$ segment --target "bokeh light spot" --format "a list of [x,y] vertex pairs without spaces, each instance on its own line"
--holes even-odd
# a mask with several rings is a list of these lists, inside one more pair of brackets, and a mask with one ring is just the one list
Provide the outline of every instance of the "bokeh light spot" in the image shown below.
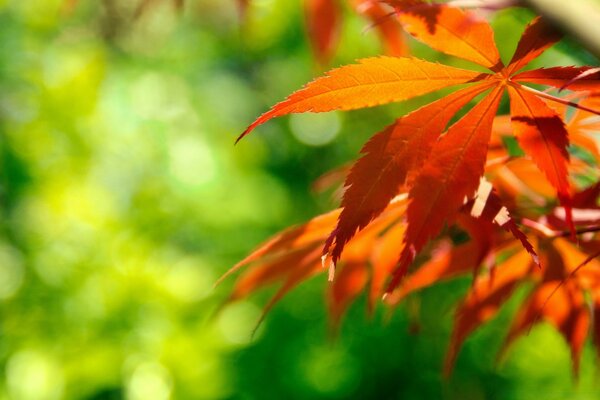
[[341,350],[322,347],[317,347],[306,353],[305,357],[302,363],[302,369],[305,380],[317,391],[324,394],[335,394],[339,396],[348,396],[358,386],[360,378],[360,372],[358,363],[351,355]]
[[8,387],[11,398],[25,400],[50,400],[60,398],[63,390],[63,384],[61,371],[57,367],[55,363],[45,356],[33,350],[24,350],[17,353],[10,358],[6,370]]
[[7,299],[13,296],[20,287],[23,281],[24,269],[23,267],[20,253],[15,249],[3,244],[0,247],[0,299]]
[[172,381],[169,373],[161,364],[153,362],[147,362],[138,366],[134,371],[129,381],[127,393],[128,400],[165,400],[170,398],[172,387]]
[[[221,313],[218,323],[220,330],[224,338],[231,343],[240,345],[249,343],[253,338],[253,330],[256,328],[261,312],[259,308],[253,304],[248,302],[239,302],[228,306]],[[257,334],[260,334],[261,330],[257,330]]]
[[304,144],[311,146],[323,146],[333,141],[340,131],[341,125],[341,119],[338,113],[332,112],[330,113],[319,113],[293,114],[290,118],[290,127],[293,134],[297,140]]
[[177,180],[186,185],[195,186],[210,182],[216,176],[216,170],[215,161],[209,147],[198,137],[186,136],[185,137],[177,138],[172,141],[169,151],[170,157],[170,171]]
[[211,293],[212,285],[216,279],[206,265],[188,257],[179,261],[170,267],[164,282],[168,291],[177,299],[184,302],[194,302],[206,297]]

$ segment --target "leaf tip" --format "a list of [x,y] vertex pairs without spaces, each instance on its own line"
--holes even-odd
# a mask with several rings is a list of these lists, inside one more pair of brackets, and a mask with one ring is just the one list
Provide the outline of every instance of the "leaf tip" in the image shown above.
[[330,260],[328,264],[327,261],[329,259],[329,255],[328,253],[324,253],[321,257],[321,264],[323,269],[327,268],[328,270],[328,281],[333,283],[335,276],[336,263],[332,260]]
[[244,132],[237,137],[234,143],[234,145],[237,145],[239,141],[243,138],[250,132],[250,128],[247,128]]
[[333,282],[335,277],[335,265],[332,263],[330,263],[328,270],[328,280],[329,282]]

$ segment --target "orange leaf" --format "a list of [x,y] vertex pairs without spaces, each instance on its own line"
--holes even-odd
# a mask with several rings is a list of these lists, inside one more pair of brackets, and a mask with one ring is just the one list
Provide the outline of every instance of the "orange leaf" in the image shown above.
[[465,198],[473,195],[479,184],[480,177],[483,175],[488,143],[491,133],[493,120],[501,98],[501,89],[495,89],[448,130],[446,134],[433,147],[429,158],[423,167],[410,192],[410,201],[407,211],[408,226],[405,238],[405,246],[401,255],[399,264],[390,283],[388,292],[394,289],[406,271],[416,252],[420,251],[427,241],[439,232],[446,221],[451,221],[458,212]]
[[478,268],[485,253],[482,254],[480,244],[477,240],[472,240],[468,242],[454,247],[450,244],[446,243],[445,245],[433,252],[432,259],[423,264],[413,273],[405,279],[396,291],[386,298],[386,302],[393,305],[397,304],[408,295],[416,291],[440,282],[465,274]]
[[509,87],[509,93],[511,101],[511,118],[514,130],[520,145],[525,152],[530,155],[538,167],[546,176],[551,184],[556,188],[559,197],[567,211],[567,220],[571,222],[570,211],[570,187],[567,168],[569,157],[567,147],[569,143],[567,130],[561,118],[539,98],[529,93]]
[[502,193],[510,195],[513,198],[527,198],[532,202],[538,206],[544,206],[548,201],[547,199],[553,197],[556,191],[548,182],[544,175],[534,163],[530,159],[518,158],[507,163],[495,172],[494,180],[494,187],[498,188]]
[[263,309],[263,312],[257,324],[257,328],[264,319],[266,315],[278,301],[280,301],[285,295],[299,284],[316,274],[322,271],[318,249],[307,254],[302,258],[293,260],[293,264],[282,265],[283,269],[289,268],[290,265],[294,266],[288,271],[286,279],[275,294],[271,298]]
[[511,75],[524,67],[558,41],[562,36],[540,17],[536,17],[526,28],[520,40],[517,48],[507,69],[508,74]]
[[[360,293],[366,285],[368,277],[367,261],[374,252],[373,248],[380,248],[398,236],[394,232],[398,230],[404,231],[404,224],[398,220],[405,210],[405,199],[390,205],[386,211],[355,238],[348,246],[342,258],[342,266],[340,272],[336,274],[329,292],[329,303],[333,321],[333,328],[337,327],[343,313],[349,305]],[[375,279],[377,265],[374,263],[373,278]],[[400,236],[395,243],[396,249],[401,240]],[[369,309],[372,310],[373,304],[369,302]],[[375,284],[372,280],[371,291]]]
[[534,290],[525,304],[515,318],[502,350],[503,351],[521,334],[537,323],[540,316],[552,323],[563,335],[571,349],[574,371],[578,373],[580,354],[587,334],[589,323],[589,313],[580,284],[579,275],[574,275],[580,268],[591,262],[597,264],[593,256],[588,256],[564,239],[558,238],[551,243],[546,244],[544,256],[544,273],[543,280]]
[[[436,138],[441,134],[452,117],[473,98],[485,90],[489,85],[477,85],[454,93],[404,116],[369,140],[361,151],[365,155],[354,164],[345,182],[346,188],[341,205],[343,209],[336,228],[331,234],[335,241],[331,253],[334,263],[339,258],[344,246],[357,231],[363,228],[374,218],[380,214],[405,183],[408,173],[414,173],[424,162]],[[328,252],[330,248],[325,248],[323,252]]]
[[[596,115],[582,109],[575,109],[569,121],[569,126],[576,126],[582,129],[587,129],[596,131],[600,129],[600,122]],[[582,105],[588,108],[596,109],[600,109],[600,92],[592,92],[590,93],[578,93],[571,98],[574,100],[579,100],[578,104]],[[564,112],[566,118],[567,111],[565,107]]]
[[513,133],[512,128],[510,122],[510,115],[499,115],[495,117],[493,127],[493,137],[496,136],[499,138],[507,136],[511,136]]
[[357,11],[366,16],[372,21],[372,27],[376,28],[385,46],[385,53],[394,56],[402,56],[408,54],[408,47],[403,36],[401,27],[398,22],[394,20],[393,15],[385,9],[379,2],[372,0],[354,0]]
[[493,38],[493,31],[487,22],[479,20],[473,15],[454,8],[443,5],[423,5],[398,10],[397,17],[405,30],[417,39],[425,43],[434,49],[451,55],[471,61],[495,71],[502,69],[503,65]]
[[487,75],[471,71],[450,67],[413,58],[378,57],[360,60],[358,64],[349,65],[329,71],[326,76],[318,78],[273,107],[252,123],[239,137],[238,141],[259,125],[273,118],[291,113],[314,112],[324,112],[336,110],[349,110],[374,106],[391,102],[404,100],[435,91],[448,86],[480,80]]
[[316,56],[319,61],[324,64],[328,62],[334,51],[338,40],[341,20],[339,5],[336,0],[305,0],[305,9],[307,30],[309,38]]
[[269,239],[250,254],[231,268],[219,279],[215,285],[219,284],[226,278],[249,264],[258,260],[263,257],[276,255],[313,245],[322,243],[327,237],[328,233],[334,228],[337,219],[341,210],[337,209],[314,218],[302,225],[289,228]]
[[559,330],[569,345],[571,350],[574,372],[578,374],[580,357],[590,324],[589,312],[582,292],[571,281],[556,290],[557,281],[550,281],[539,286],[532,294],[516,317],[507,337],[505,347],[509,346],[516,338],[528,330],[532,323],[536,321],[539,313]]
[[512,293],[517,285],[527,273],[531,267],[529,255],[525,251],[521,251],[506,260],[496,268],[493,278],[489,276],[478,280],[456,312],[454,327],[445,361],[445,371],[448,375],[453,367],[460,348],[468,336],[477,328],[495,316],[501,306]]
[[[562,263],[561,267],[564,271],[565,274],[577,274],[577,278],[583,276],[580,270],[583,266],[587,270],[600,271],[600,261],[594,258],[590,258],[590,253],[597,253],[600,249],[598,242],[587,243],[587,245],[582,248],[573,244],[564,238],[558,238],[553,241],[553,247],[559,252],[562,259]],[[582,286],[588,286],[589,283],[581,282]]]
[[[567,126],[569,133],[571,143],[575,144],[589,151],[596,159],[600,164],[600,143],[595,139],[595,135],[600,129],[600,121],[596,115],[580,109],[576,109],[572,117]],[[578,104],[588,108],[600,110],[600,94],[596,93],[592,93],[579,101]]]
[[384,287],[385,281],[392,272],[397,262],[398,256],[403,245],[403,238],[405,234],[406,227],[406,223],[398,223],[389,229],[382,237],[374,247],[371,256],[372,269],[371,284],[368,296],[368,310],[372,313],[375,304],[380,298]]
[[342,315],[350,304],[362,291],[368,280],[368,270],[365,262],[350,262],[345,264],[337,274],[335,279],[329,292],[329,309],[334,328],[338,326]]
[[[277,282],[281,282],[279,289],[265,307],[259,323],[268,312],[282,297],[299,284],[314,275],[324,271],[320,251],[322,243],[331,229],[339,210],[318,217],[299,227],[282,232],[267,242],[225,274],[220,281],[242,267],[251,264],[236,282],[228,301],[233,301],[245,297],[261,288]],[[382,233],[397,226],[399,218],[404,214],[406,207],[406,200],[399,200],[389,205],[385,212],[357,236],[356,240],[350,243],[342,259],[342,272],[335,278],[343,281],[338,284],[334,283],[334,287],[338,287],[330,309],[337,322],[345,309],[365,286],[366,278],[359,278],[366,275],[367,262]],[[341,294],[339,287],[354,287],[354,290]],[[346,265],[354,264],[349,271],[345,272]],[[356,270],[360,265],[365,269],[364,273]]]
[[319,246],[313,245],[288,252],[282,255],[264,260],[256,264],[238,279],[230,296],[230,300],[235,300],[245,297],[261,288],[288,277],[296,275],[304,276],[304,274],[310,272],[314,266],[320,266],[320,255],[314,251]]

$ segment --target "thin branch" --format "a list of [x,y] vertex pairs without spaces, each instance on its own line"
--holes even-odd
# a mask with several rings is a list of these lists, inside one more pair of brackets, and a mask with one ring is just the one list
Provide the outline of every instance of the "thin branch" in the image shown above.
[[508,83],[515,88],[529,92],[539,97],[562,104],[568,106],[572,107],[595,114],[600,116],[600,110],[595,110],[571,101],[566,100],[549,94],[512,81]]
[[[577,235],[581,235],[587,233],[596,232],[600,232],[600,226],[591,226],[593,227],[589,227],[577,229],[576,228],[575,233]],[[560,237],[567,237],[571,235],[571,231],[563,231],[557,236]]]
[[559,87],[559,92],[560,92],[566,89],[575,82],[589,76],[596,74],[600,72],[600,68],[591,68],[581,73],[569,81],[560,88]]
[[[521,219],[522,224],[536,231],[546,237],[549,238],[567,237],[571,236],[571,231],[559,231],[551,228],[544,224],[543,223],[526,218]],[[600,232],[600,226],[597,225],[576,229],[575,232],[576,235],[582,235],[587,233]]]
[[573,278],[576,273],[594,259],[600,256],[600,250],[588,257],[572,271],[571,271],[567,277],[563,278],[557,286],[553,290],[546,299],[537,313],[535,317],[531,323],[529,327],[529,332],[531,331],[532,327],[536,324],[548,302],[559,289],[569,280]]

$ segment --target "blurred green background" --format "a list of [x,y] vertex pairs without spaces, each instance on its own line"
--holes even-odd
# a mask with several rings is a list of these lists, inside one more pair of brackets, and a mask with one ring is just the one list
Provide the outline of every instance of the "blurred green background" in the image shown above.
[[[244,23],[240,23],[234,0],[188,0],[180,13],[169,0],[155,0],[136,18],[137,1],[0,0],[0,398],[32,400],[59,399],[304,399],[313,398],[438,399],[600,399],[594,348],[586,346],[579,383],[572,378],[568,349],[560,335],[544,324],[517,342],[500,365],[494,359],[521,294],[516,295],[496,320],[467,340],[451,379],[442,380],[440,373],[455,304],[469,286],[469,279],[459,280],[414,295],[386,323],[382,310],[371,320],[364,316],[364,301],[352,307],[336,340],[329,336],[323,293],[326,282],[322,276],[301,286],[276,307],[252,340],[250,336],[268,292],[214,313],[230,291],[233,278],[214,291],[211,286],[221,274],[272,233],[336,206],[329,193],[315,195],[309,187],[324,172],[355,158],[363,141],[398,115],[435,97],[429,96],[409,103],[353,112],[293,116],[268,123],[234,148],[233,140],[257,115],[319,73],[305,37],[301,2],[297,0],[253,0]],[[362,33],[367,23],[347,9],[342,38],[333,66],[381,52],[375,32]],[[523,10],[499,12],[493,19],[502,54],[509,57],[530,14]],[[573,43],[564,42],[538,60],[537,65],[565,65],[597,62]],[[415,55],[457,65],[464,65],[413,43]]]

